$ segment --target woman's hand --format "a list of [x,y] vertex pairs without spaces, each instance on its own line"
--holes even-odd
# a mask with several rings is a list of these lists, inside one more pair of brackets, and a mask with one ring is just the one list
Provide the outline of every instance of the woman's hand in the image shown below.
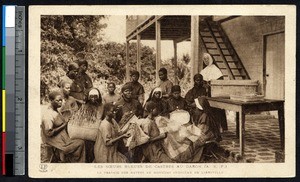
[[124,139],[125,138],[129,138],[131,135],[132,134],[128,132],[128,133],[123,134]]

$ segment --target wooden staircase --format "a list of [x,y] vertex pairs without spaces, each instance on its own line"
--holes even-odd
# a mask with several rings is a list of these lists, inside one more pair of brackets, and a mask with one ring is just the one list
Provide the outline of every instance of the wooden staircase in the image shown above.
[[215,63],[219,68],[223,74],[224,79],[237,80],[250,79],[249,75],[246,70],[239,57],[219,22],[213,21],[209,18],[201,21],[200,26],[200,34],[201,40],[207,53],[209,53],[213,58]]

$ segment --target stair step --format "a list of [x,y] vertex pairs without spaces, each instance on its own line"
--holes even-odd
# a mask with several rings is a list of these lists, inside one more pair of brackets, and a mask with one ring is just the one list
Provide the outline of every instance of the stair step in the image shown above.
[[245,75],[234,75],[234,77],[245,77]]
[[[211,54],[211,56],[220,56],[220,54]],[[230,54],[223,54],[223,56],[233,56]],[[228,60],[228,62],[229,62],[229,61]]]
[[200,35],[204,38],[212,38],[212,36],[206,35]]
[[206,43],[213,43],[215,42],[211,42],[209,41],[210,42],[205,41],[203,42]]
[[[240,70],[244,68],[231,68],[229,69],[236,70]],[[225,67],[219,67],[219,69],[228,69]]]

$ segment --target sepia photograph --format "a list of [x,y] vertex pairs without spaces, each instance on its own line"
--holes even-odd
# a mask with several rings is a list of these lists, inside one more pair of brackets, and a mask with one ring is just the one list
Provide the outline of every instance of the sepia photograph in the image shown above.
[[[183,177],[187,178],[216,177],[291,177],[295,175],[295,31],[296,14],[294,6],[244,6],[235,9],[230,6],[92,6],[30,6],[29,13],[29,171],[30,177],[97,177],[102,178],[131,177]],[[248,168],[258,169],[252,171]]]

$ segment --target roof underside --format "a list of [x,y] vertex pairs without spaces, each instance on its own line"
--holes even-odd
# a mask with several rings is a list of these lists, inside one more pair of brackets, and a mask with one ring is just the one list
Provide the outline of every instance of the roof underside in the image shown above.
[[155,25],[156,20],[160,20],[161,26],[161,40],[176,40],[184,38],[184,37],[189,38],[191,33],[191,16],[152,16],[146,20],[138,26],[130,33],[127,36],[127,41],[134,40],[136,40],[136,36],[139,34],[140,35],[142,40],[155,40],[155,29],[156,23]]

